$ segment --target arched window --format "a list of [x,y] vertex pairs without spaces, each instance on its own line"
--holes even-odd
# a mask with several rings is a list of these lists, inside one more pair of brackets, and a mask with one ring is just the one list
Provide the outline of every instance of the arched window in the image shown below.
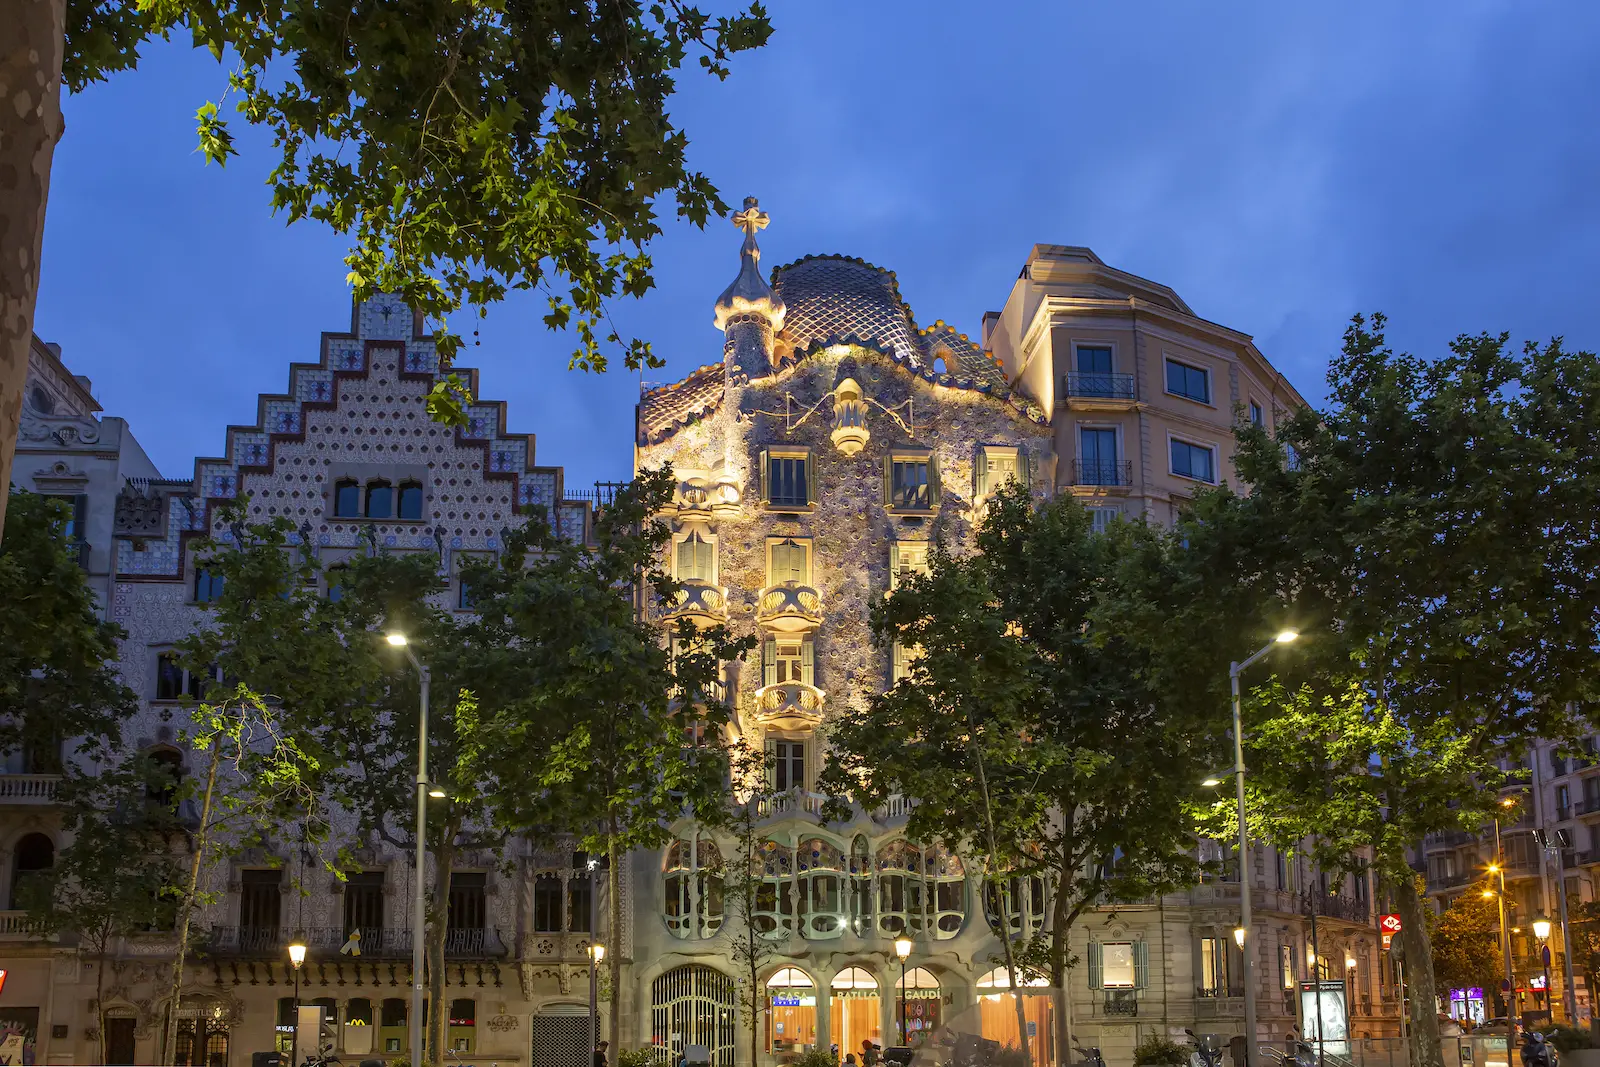
[[21,910],[27,906],[28,887],[54,866],[54,845],[49,837],[41,833],[29,833],[21,838],[15,847],[10,906],[13,910]]
[[401,482],[398,498],[398,518],[405,520],[421,520],[423,516],[423,490],[421,484],[415,481]]
[[724,914],[722,857],[716,844],[707,838],[695,842],[676,840],[668,848],[663,862],[664,886],[663,915],[669,931],[679,938],[704,938],[713,936],[721,927]]
[[923,891],[921,850],[903,841],[895,841],[884,847],[878,854],[877,864],[879,872],[878,927],[880,935],[890,937],[917,936],[923,931]]
[[919,967],[910,969],[902,979],[897,975],[895,981],[896,997],[905,1003],[905,1031],[900,1044],[914,1048],[920,1047],[931,1033],[939,1027],[941,1019],[941,991],[938,978],[929,970]]
[[679,581],[688,582],[712,583],[714,579],[714,557],[713,546],[696,531],[677,544],[676,576]]
[[354,479],[343,479],[335,482],[334,505],[334,517],[357,517],[361,516],[360,501],[360,487]]
[[858,966],[849,966],[837,973],[831,981],[830,1013],[831,1033],[840,1044],[841,1052],[852,1051],[859,1057],[864,1039],[870,1039],[876,1044],[881,1043],[880,1025],[881,1015],[878,982],[867,970]]
[[[992,931],[999,935],[1005,918],[1009,918],[1009,932],[1011,937],[1035,935],[1042,930],[1046,915],[1046,889],[1044,879],[1039,875],[1013,876],[1001,884],[990,882],[984,885],[984,904],[985,916]],[[1002,917],[1002,902],[1007,915]]]
[[965,891],[965,871],[958,856],[941,846],[932,846],[924,851],[924,864],[927,887],[926,897],[929,908],[928,929],[935,939],[946,939],[955,936],[961,930],[966,918]]
[[768,1050],[776,1053],[799,1052],[804,1045],[814,1044],[816,1035],[816,993],[814,980],[799,968],[785,967],[773,974],[766,982],[769,1003],[767,1041]]
[[368,482],[366,490],[366,516],[370,519],[387,519],[392,517],[394,512],[394,492],[392,484],[385,480],[379,479]]
[[407,1023],[407,1001],[403,998],[385,998],[381,1003],[380,1024],[385,1027],[405,1027]]
[[812,939],[827,939],[841,936],[845,928],[844,880],[845,858],[839,847],[819,838],[802,841],[796,861],[798,874],[799,922],[802,936]]
[[370,999],[364,998],[353,998],[347,1002],[346,1015],[346,1024],[368,1026],[372,1025],[372,1004]]
[[777,940],[786,939],[794,930],[794,908],[791,879],[794,870],[793,850],[770,840],[763,842],[760,860],[762,881],[757,888],[754,914],[751,919],[761,936]]

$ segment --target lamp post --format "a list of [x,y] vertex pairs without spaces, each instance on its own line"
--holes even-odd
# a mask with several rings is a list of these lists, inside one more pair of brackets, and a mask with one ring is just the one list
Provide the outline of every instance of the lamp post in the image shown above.
[[290,1067],[297,1067],[298,1059],[299,1002],[299,991],[300,969],[306,957],[307,949],[303,935],[297,932],[287,947],[294,977],[293,997],[294,1011],[294,1025],[292,1033]]
[[599,1022],[598,1017],[598,991],[597,982],[598,968],[605,955],[605,945],[598,943],[592,943],[589,948],[589,954],[591,961],[589,989],[589,1004],[591,1057],[598,1045]]
[[913,943],[910,938],[900,937],[894,943],[895,952],[900,961],[901,969],[901,977],[899,994],[899,1016],[901,1040],[900,1045],[905,1046],[909,1045],[906,1023],[906,990],[907,960],[913,948]]
[[[1507,1064],[1511,1063],[1515,1048],[1516,1017],[1515,1006],[1515,991],[1512,968],[1511,948],[1506,916],[1504,862],[1501,849],[1500,816],[1494,818],[1494,840],[1495,862],[1488,866],[1489,874],[1498,874],[1499,886],[1498,893],[1491,889],[1484,891],[1484,897],[1497,896],[1499,922],[1504,974],[1503,978],[1506,1004]],[[1503,797],[1498,803],[1503,810],[1515,807],[1516,801],[1511,797]]]
[[1278,645],[1293,642],[1299,636],[1297,631],[1287,629],[1278,633],[1273,640],[1242,662],[1231,662],[1229,668],[1232,708],[1235,763],[1234,767],[1238,812],[1238,844],[1241,923],[1236,938],[1240,943],[1243,961],[1246,1067],[1260,1067],[1256,1017],[1256,992],[1253,961],[1254,952],[1244,944],[1252,924],[1245,797],[1240,676],[1244,670],[1262,658]]
[[[412,986],[410,1034],[410,1053],[412,1062],[419,1066],[424,1063],[423,1034],[426,904],[425,887],[426,829],[426,802],[430,793],[427,774],[427,751],[430,674],[411,649],[406,634],[391,631],[386,636],[388,643],[403,650],[407,659],[420,677],[420,695],[418,742],[418,768],[416,778],[416,813],[414,890],[412,924]],[[436,795],[443,795],[441,791],[434,791]]]
[[1549,945],[1549,941],[1552,925],[1549,919],[1541,913],[1531,924],[1534,935],[1541,943],[1541,958],[1543,974],[1545,1006],[1551,1022],[1554,1023],[1553,996],[1550,974],[1551,951]]

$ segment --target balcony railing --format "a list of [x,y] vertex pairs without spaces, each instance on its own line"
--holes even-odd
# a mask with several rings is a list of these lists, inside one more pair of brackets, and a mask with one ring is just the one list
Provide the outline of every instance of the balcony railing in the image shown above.
[[1107,1016],[1136,1017],[1138,1013],[1138,1005],[1137,996],[1134,991],[1115,991],[1107,990],[1103,1005],[1103,1014]]
[[[211,956],[264,957],[287,956],[287,944],[296,931],[286,928],[214,926],[201,941],[202,950]],[[447,957],[472,959],[505,956],[507,950],[496,929],[453,929],[446,932],[445,953]],[[359,949],[361,958],[382,959],[409,958],[412,950],[412,931],[408,928],[386,928],[360,927]],[[354,931],[339,927],[321,927],[298,931],[304,937],[310,958],[328,961],[336,959]],[[347,955],[354,961],[355,953],[353,948]]]
[[788,721],[797,724],[814,724],[820,721],[824,698],[822,691],[813,686],[795,682],[762,687],[756,692],[757,717],[765,723]]
[[757,607],[757,621],[776,631],[797,632],[815,629],[820,623],[820,596],[814,588],[792,581],[769,587],[762,592]]
[[0,911],[0,939],[15,940],[43,937],[38,924],[26,911],[16,910]]
[[1317,915],[1349,921],[1366,923],[1371,918],[1370,902],[1352,897],[1319,893],[1314,895]]
[[1575,803],[1574,807],[1577,814],[1585,816],[1600,815],[1600,795],[1586,796]]
[[1434,849],[1451,848],[1475,842],[1477,837],[1464,831],[1455,830],[1427,834],[1424,840],[1425,849]]
[[824,795],[793,789],[759,798],[756,802],[758,816],[765,818],[799,814],[819,816],[828,798]]
[[0,804],[18,805],[47,804],[55,802],[62,776],[58,774],[0,774]]
[[1105,461],[1073,460],[1073,485],[1086,486],[1132,486],[1132,461]]
[[1069,373],[1066,377],[1066,395],[1070,397],[1100,399],[1135,399],[1134,375],[1119,374]]
[[725,621],[727,597],[724,588],[697,581],[683,581],[676,597],[676,603],[670,610],[671,615],[711,621]]

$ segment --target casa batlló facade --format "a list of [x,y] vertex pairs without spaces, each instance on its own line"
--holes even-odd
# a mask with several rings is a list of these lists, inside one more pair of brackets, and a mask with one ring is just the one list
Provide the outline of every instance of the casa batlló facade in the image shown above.
[[[919,327],[890,272],[847,256],[808,256],[762,276],[757,235],[768,219],[752,200],[733,218],[745,235],[738,275],[713,308],[723,352],[680,382],[644,393],[637,409],[636,466],[672,465],[679,480],[667,563],[685,591],[672,613],[758,637],[757,651],[725,677],[739,735],[771,756],[773,797],[760,810],[765,882],[758,922],[774,951],[761,972],[760,1065],[782,1063],[809,1046],[919,1043],[943,1021],[974,1012],[995,1039],[1016,1041],[1016,1021],[1002,1001],[998,905],[963,857],[905,839],[903,799],[825,828],[815,787],[830,715],[897,679],[905,653],[871,646],[869,608],[925,560],[935,538],[967,551],[986,496],[1013,478],[1041,497],[1072,491],[1100,513],[1165,521],[1194,486],[1228,477],[1234,407],[1266,421],[1302,401],[1243,335],[1197,318],[1170,289],[1108,267],[1086,249],[1039,245],[978,343],[942,322]],[[197,460],[192,478],[164,480],[141,468],[91,491],[90,558],[106,558],[105,611],[127,630],[119,668],[142,705],[126,736],[183,771],[194,769],[170,719],[196,685],[163,656],[203,618],[214,586],[190,548],[207,531],[227,541],[216,507],[247,493],[253,521],[287,515],[327,568],[361,552],[424,552],[440,556],[444,603],[460,611],[459,562],[498,551],[526,505],[545,504],[565,537],[585,538],[595,494],[567,491],[559,468],[536,465],[532,436],[509,433],[503,405],[478,402],[461,431],[430,423],[424,406],[437,358],[415,315],[385,297],[357,307],[349,332],[324,334],[314,360],[291,365],[285,394],[261,397],[252,425],[228,427],[221,456]],[[667,849],[632,856],[622,872],[624,930],[590,932],[603,907],[582,856],[512,846],[509,868],[489,856],[463,857],[450,893],[447,962],[453,1061],[588,1067],[588,948],[596,936],[622,960],[621,1039],[670,1063],[686,1045],[705,1045],[718,1067],[748,1060],[732,926],[711,874],[732,856],[733,842],[684,823]],[[410,856],[352,840],[361,867],[343,883],[311,877],[304,899],[292,888],[296,849],[242,856],[217,873],[219,898],[197,924],[202,952],[185,972],[180,1049],[185,1062],[244,1067],[252,1053],[285,1046],[292,1019],[287,939],[298,929],[309,935],[300,998],[323,1005],[343,1057],[408,1057]],[[1075,1038],[1121,1064],[1144,1035],[1240,1031],[1242,998],[1236,879],[1091,913],[1077,927],[1071,1007]],[[1369,885],[1331,882],[1293,857],[1258,846],[1245,869],[1254,897],[1262,1037],[1281,1037],[1298,1024],[1298,986],[1315,973],[1348,989],[1353,1037],[1398,1034],[1398,991],[1381,952]],[[37,938],[16,911],[0,913],[0,1026],[26,1044],[35,1063],[93,1062],[94,962],[68,942]],[[114,945],[106,995],[112,1062],[155,1063],[173,938],[155,931]],[[47,775],[13,760],[0,775],[0,889],[49,864],[61,842]],[[1048,914],[1049,886],[1035,880],[1010,887],[1013,936],[1039,932]],[[1049,995],[1027,996],[1029,1031],[1052,1034]],[[1320,956],[1311,959],[1306,902],[1317,900]],[[893,942],[904,936],[914,944],[903,973]],[[360,958],[338,950],[360,930]]]

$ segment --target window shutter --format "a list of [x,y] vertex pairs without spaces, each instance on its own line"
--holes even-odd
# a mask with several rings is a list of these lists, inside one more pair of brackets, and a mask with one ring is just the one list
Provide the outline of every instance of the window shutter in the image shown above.
[[974,472],[974,499],[980,500],[986,497],[989,491],[989,479],[987,450],[980,446],[976,460]]
[[799,464],[805,488],[805,501],[808,506],[816,504],[816,484],[815,472],[810,463],[812,456],[809,450]]
[[763,449],[759,454],[759,465],[758,480],[760,491],[760,498],[763,505],[770,503],[770,464],[768,451]]
[[1088,984],[1091,989],[1102,989],[1103,952],[1101,944],[1096,941],[1090,941],[1088,945]]
[[1019,446],[1017,454],[1017,476],[1024,489],[1031,489],[1032,479],[1032,469],[1029,455]]
[[766,785],[769,790],[776,790],[777,760],[777,753],[776,742],[769,738],[764,741],[765,763],[765,777]]
[[930,453],[928,457],[928,469],[929,503],[930,508],[939,508],[941,495],[940,476],[938,457],[936,453]]
[[1148,989],[1149,978],[1148,943],[1142,940],[1133,943],[1133,952],[1135,979],[1135,989]]
[[901,553],[898,543],[891,542],[890,551],[889,572],[890,576],[889,585],[891,589],[897,588],[900,579],[901,561]]
[[903,677],[905,673],[905,658],[904,649],[900,641],[895,641],[892,646],[891,679],[891,686]]
[[814,645],[811,639],[805,637],[802,641],[801,650],[801,679],[804,684],[814,686],[815,682],[814,673]]
[[777,680],[776,643],[774,639],[768,638],[763,641],[762,650],[762,657],[764,678],[763,684],[767,686],[775,685]]
[[886,456],[883,462],[883,489],[882,496],[884,506],[892,505],[892,480],[893,456]]

